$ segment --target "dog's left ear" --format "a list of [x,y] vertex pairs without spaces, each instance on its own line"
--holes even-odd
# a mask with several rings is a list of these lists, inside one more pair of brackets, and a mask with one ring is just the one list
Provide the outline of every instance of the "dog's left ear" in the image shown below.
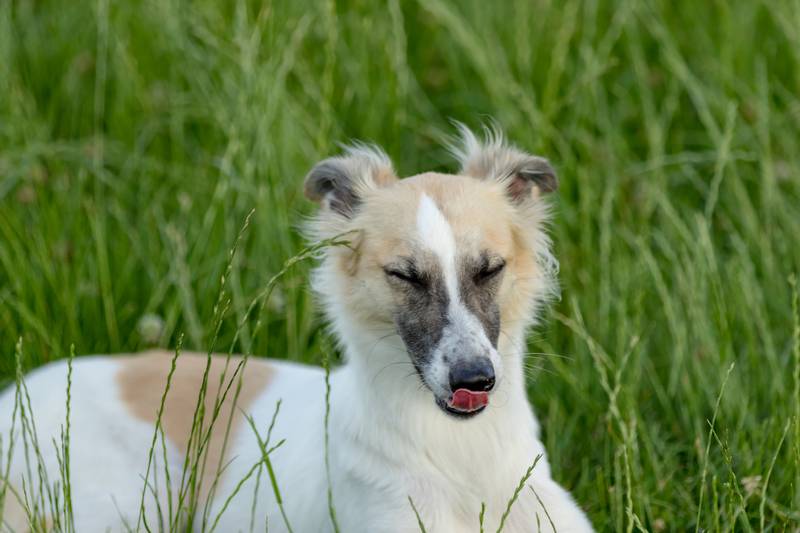
[[463,124],[458,124],[460,135],[459,142],[451,146],[451,150],[460,161],[462,174],[482,179],[492,179],[505,183],[508,197],[515,203],[520,203],[537,198],[541,195],[555,191],[558,187],[558,179],[555,171],[546,159],[526,153],[507,143],[502,134],[496,129],[486,129],[485,139],[480,139]]

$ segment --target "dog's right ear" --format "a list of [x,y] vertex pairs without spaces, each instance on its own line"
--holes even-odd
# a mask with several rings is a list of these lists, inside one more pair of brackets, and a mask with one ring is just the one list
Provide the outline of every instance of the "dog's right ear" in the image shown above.
[[390,185],[397,180],[391,162],[385,152],[375,145],[356,144],[345,147],[344,155],[324,160],[316,165],[305,178],[305,194],[307,198],[320,204],[322,208],[347,218],[352,218],[365,193],[372,189]]

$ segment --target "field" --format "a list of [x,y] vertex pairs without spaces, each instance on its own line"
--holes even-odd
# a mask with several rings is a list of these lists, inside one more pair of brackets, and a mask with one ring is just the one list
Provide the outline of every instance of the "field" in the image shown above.
[[312,165],[354,138],[384,145],[402,176],[429,169],[454,170],[442,142],[456,119],[475,127],[493,118],[516,144],[549,158],[561,175],[552,233],[560,266],[561,295],[530,339],[530,398],[540,418],[555,477],[572,491],[599,530],[800,531],[800,325],[796,276],[800,268],[800,6],[799,2],[537,1],[239,2],[13,0],[0,3],[0,376],[11,380],[18,340],[26,369],[67,355],[132,350],[155,345],[210,349],[222,276],[238,234],[243,234],[224,288],[225,315],[215,348],[226,350],[244,321],[235,350],[318,363],[326,334],[306,282],[309,261],[290,267],[260,317],[242,320],[252,299],[304,244],[297,228],[313,207],[302,196],[302,178]]

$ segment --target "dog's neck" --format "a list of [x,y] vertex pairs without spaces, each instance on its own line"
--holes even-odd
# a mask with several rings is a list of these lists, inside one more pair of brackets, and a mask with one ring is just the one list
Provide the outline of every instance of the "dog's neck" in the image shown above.
[[432,483],[437,479],[450,490],[507,498],[507,493],[543,448],[538,440],[538,424],[527,400],[522,366],[525,331],[521,328],[504,336],[498,347],[504,361],[504,373],[491,396],[487,409],[469,419],[457,419],[441,410],[417,374],[399,337],[388,334],[350,332],[346,339],[347,363],[335,373],[332,383],[332,408],[331,430],[336,441],[349,443],[348,450],[358,449],[357,454],[345,453],[337,456],[341,467],[355,475],[370,476],[366,465],[378,460],[385,468],[395,468],[399,475]]

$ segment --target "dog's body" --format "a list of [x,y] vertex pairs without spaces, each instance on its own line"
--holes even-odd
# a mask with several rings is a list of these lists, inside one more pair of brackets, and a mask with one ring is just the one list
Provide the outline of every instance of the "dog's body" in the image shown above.
[[[552,480],[535,418],[527,400],[523,369],[525,331],[552,286],[549,245],[542,228],[547,210],[539,195],[555,188],[554,175],[545,161],[514,150],[496,139],[483,146],[465,131],[461,177],[429,173],[398,181],[383,153],[362,147],[317,165],[307,179],[307,195],[323,204],[312,224],[313,238],[327,238],[349,231],[350,246],[328,248],[313,280],[348,362],[330,375],[329,468],[325,465],[325,374],[321,369],[274,361],[213,358],[187,353],[175,359],[163,351],[134,356],[82,358],[73,363],[70,464],[73,507],[78,531],[122,530],[138,523],[144,475],[152,487],[144,496],[145,517],[152,528],[180,498],[181,477],[200,385],[208,374],[205,423],[215,418],[215,430],[203,444],[206,460],[197,468],[195,530],[217,523],[217,532],[262,530],[267,520],[270,531],[314,532],[334,530],[327,490],[342,532],[419,531],[418,517],[431,532],[478,531],[481,508],[485,504],[484,530],[496,531],[522,477],[536,463],[505,518],[504,531],[579,531],[591,531],[591,526],[567,493]],[[26,379],[46,473],[51,481],[59,477],[59,463],[51,439],[59,439],[66,415],[67,364],[59,361],[34,372]],[[8,485],[18,494],[30,489],[22,445],[16,444]],[[156,441],[155,466],[146,474],[155,421],[168,375],[171,384],[160,419],[165,439]],[[29,523],[16,497],[6,495],[6,522],[24,531]],[[8,420],[14,408],[15,390],[0,397],[0,411]],[[282,503],[281,509],[263,457],[267,450]],[[217,410],[212,399],[227,391],[226,400]],[[3,444],[7,444],[10,428],[4,419]],[[165,457],[170,476],[163,475]]]

